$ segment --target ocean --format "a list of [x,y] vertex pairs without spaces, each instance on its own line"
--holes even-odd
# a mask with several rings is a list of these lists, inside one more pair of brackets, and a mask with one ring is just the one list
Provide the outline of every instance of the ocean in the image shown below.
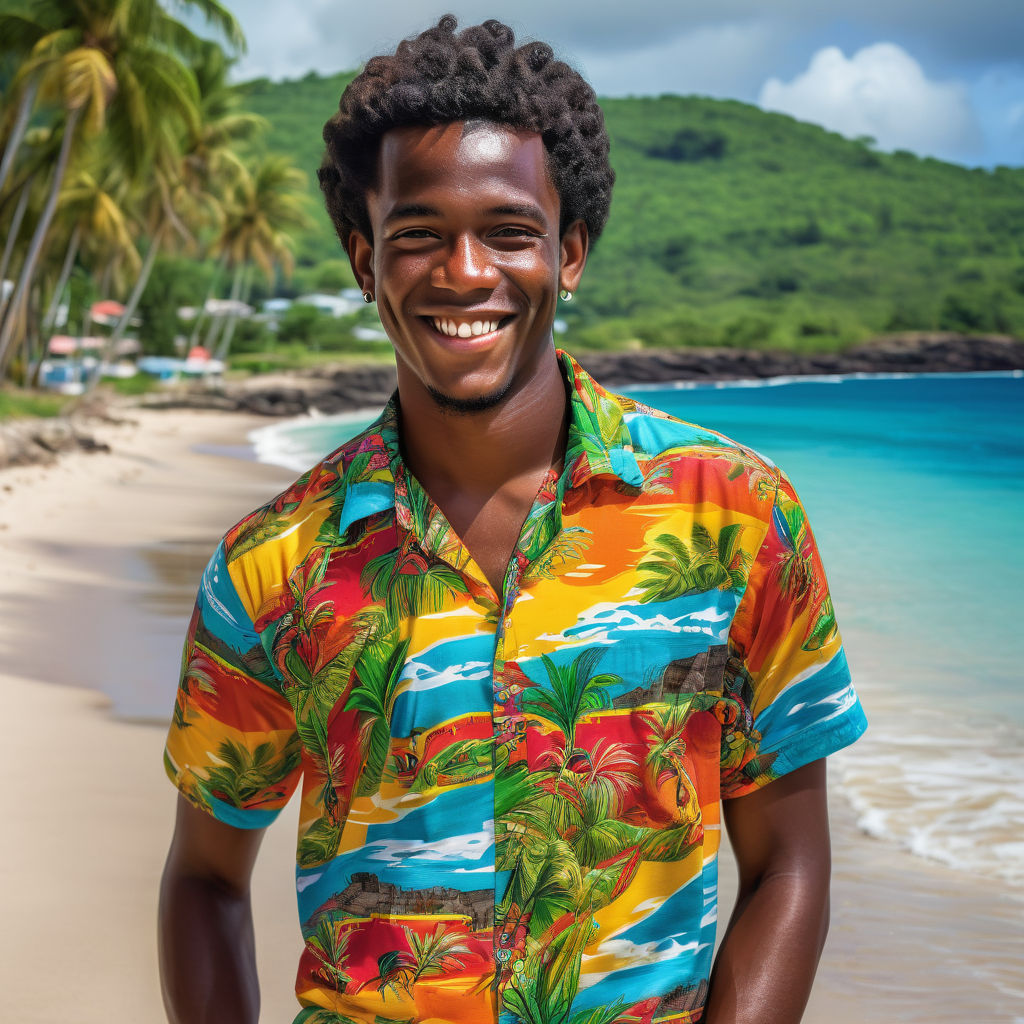
[[[829,759],[838,787],[855,807],[861,828],[927,858],[1024,887],[1024,605],[1024,543],[1024,373],[857,376],[624,388],[640,401],[733,437],[772,459],[790,475],[804,503],[824,561],[847,653],[871,726],[862,741]],[[275,425],[252,435],[258,458],[302,471],[358,431],[372,417],[346,416]]]

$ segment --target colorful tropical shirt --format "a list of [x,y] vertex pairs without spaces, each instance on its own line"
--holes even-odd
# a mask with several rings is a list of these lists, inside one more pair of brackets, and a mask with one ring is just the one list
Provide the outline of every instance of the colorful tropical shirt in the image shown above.
[[297,978],[298,1024],[430,1022],[580,1024],[700,1020],[715,939],[720,799],[741,796],[856,739],[866,722],[851,682],[819,556],[800,502],[787,478],[768,460],[720,435],[604,391],[565,354],[559,354],[571,397],[565,471],[548,476],[527,518],[499,594],[401,459],[394,399],[377,421],[228,533],[204,574],[188,637],[165,762],[170,775],[187,799],[233,827],[267,826],[302,782],[296,889],[305,943]]

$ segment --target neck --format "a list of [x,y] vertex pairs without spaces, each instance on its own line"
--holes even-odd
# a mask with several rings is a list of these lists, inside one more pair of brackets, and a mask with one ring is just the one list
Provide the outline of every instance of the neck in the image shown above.
[[467,413],[450,412],[441,407],[417,381],[408,381],[403,388],[403,367],[399,365],[400,433],[403,456],[410,470],[431,495],[454,491],[483,498],[496,492],[509,481],[543,471],[561,460],[565,451],[567,397],[558,360],[552,348],[523,381],[516,381],[506,398],[492,409]]

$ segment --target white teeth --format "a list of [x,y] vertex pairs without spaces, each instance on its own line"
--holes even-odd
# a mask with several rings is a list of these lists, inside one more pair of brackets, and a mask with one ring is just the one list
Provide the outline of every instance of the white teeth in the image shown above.
[[440,318],[431,318],[435,329],[451,337],[467,338],[481,336],[497,330],[499,326],[500,321],[475,321],[471,323],[457,323],[453,320]]

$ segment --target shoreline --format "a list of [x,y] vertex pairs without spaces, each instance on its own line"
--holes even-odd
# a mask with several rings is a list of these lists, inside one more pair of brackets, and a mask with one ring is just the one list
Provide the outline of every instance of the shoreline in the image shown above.
[[[127,679],[129,688],[159,684],[173,693],[179,652],[199,572],[225,528],[291,481],[293,472],[233,455],[266,419],[215,412],[138,411],[134,422],[99,426],[96,433],[112,448],[107,454],[68,454],[49,467],[27,466],[0,473],[0,551],[8,568],[0,626],[1,674],[10,709],[1,743],[9,772],[24,765],[8,817],[8,833],[20,838],[0,855],[6,926],[0,954],[11,975],[0,992],[0,1016],[30,1023],[62,1020],[72,990],[84,1024],[108,1020],[111,993],[118,992],[119,1015],[139,1020],[162,1020],[155,957],[155,902],[176,796],[160,765],[164,726],[113,717],[114,703],[96,690],[113,677]],[[1017,949],[1024,947],[1024,897],[1003,884],[926,861],[858,829],[854,812],[837,786],[841,763],[832,773],[834,867],[832,927],[805,1024],[851,1024],[864,1020],[1012,1022],[1024,1015]],[[253,884],[264,1022],[288,1022],[298,1010],[291,987],[301,944],[294,892],[294,840],[298,801],[294,801],[267,835]],[[55,972],[37,953],[52,941],[53,918],[59,913],[67,947],[87,951]],[[720,927],[723,931],[735,889],[735,869],[726,853],[721,860]],[[55,627],[60,642],[46,642]]]
[[[839,375],[1000,372],[1024,371],[1024,342],[1005,335],[970,335],[936,332],[910,332],[884,336],[842,351],[811,354],[756,349],[694,348],[608,352],[572,352],[577,361],[601,383],[612,389],[675,384],[679,382],[737,382]],[[217,390],[157,394],[142,401],[145,407],[169,409],[216,409],[249,413],[269,417],[293,417],[311,413],[329,415],[382,407],[395,389],[397,380],[393,363],[355,363],[339,366],[325,365],[315,370],[267,375],[227,383]]]
[[[774,386],[800,381],[964,375],[1024,373],[1024,341],[1003,335],[968,335],[945,332],[909,332],[879,337],[843,351],[812,354],[757,349],[699,348],[574,353],[575,359],[605,387],[638,391],[663,388]],[[243,414],[266,420],[299,419],[312,416],[370,418],[386,403],[398,384],[394,363],[353,363],[223,381],[217,387],[184,385],[130,399],[95,397],[73,415],[0,421],[0,471],[23,465],[53,465],[61,454],[74,451],[102,454],[108,447],[105,427],[117,423],[116,415],[132,416],[134,410],[170,412],[187,410]]]

